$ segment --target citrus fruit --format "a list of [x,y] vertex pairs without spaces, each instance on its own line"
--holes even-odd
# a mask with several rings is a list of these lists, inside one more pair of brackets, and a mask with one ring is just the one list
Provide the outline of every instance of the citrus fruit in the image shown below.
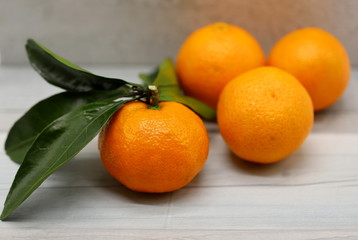
[[209,141],[205,126],[200,118],[188,108],[181,104],[176,102],[159,102],[160,109],[149,109],[147,104],[140,102],[132,102],[124,105],[113,117],[101,132],[99,139],[99,147],[102,161],[107,171],[122,184],[135,191],[157,193],[173,191],[178,189],[189,183],[199,172],[203,167],[208,154]]
[[312,102],[307,92],[296,78],[282,70],[272,67],[261,67],[242,74],[228,83],[223,90],[220,96],[217,115],[219,128],[223,138],[234,153],[241,158],[249,161],[261,163],[272,163],[283,159],[296,150],[303,142],[308,135],[313,125],[313,107]]
[[269,58],[269,65],[278,67],[294,75],[303,85],[311,96],[314,106],[315,112],[324,109],[336,102],[343,93],[349,81],[350,67],[349,58],[342,44],[331,34],[321,29],[310,27],[304,28],[291,32],[278,41],[271,51]]
[[251,34],[239,27],[225,23],[219,22],[201,28],[192,33],[185,41],[180,48],[177,59],[177,71],[179,79],[185,93],[206,103],[215,108],[221,91],[228,82],[238,75],[248,70],[264,65],[265,61],[263,52],[259,44]]

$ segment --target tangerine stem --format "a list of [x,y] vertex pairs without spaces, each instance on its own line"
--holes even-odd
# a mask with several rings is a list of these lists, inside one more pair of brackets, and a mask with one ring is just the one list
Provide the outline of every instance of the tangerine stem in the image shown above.
[[157,86],[153,85],[149,85],[148,87],[149,93],[150,91],[150,96],[151,102],[149,106],[147,107],[150,109],[156,109],[156,110],[160,109],[159,102],[159,92]]

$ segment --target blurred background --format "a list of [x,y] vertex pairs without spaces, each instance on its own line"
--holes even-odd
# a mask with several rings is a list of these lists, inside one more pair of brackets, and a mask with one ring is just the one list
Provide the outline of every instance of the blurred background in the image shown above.
[[213,0],[108,0],[104,1],[94,0],[0,0],[0,52],[2,64],[27,64],[24,46],[27,38],[32,38],[42,43],[62,56],[78,64],[115,65],[122,64],[157,64],[165,57],[175,57],[179,47],[189,33],[195,29],[207,24],[218,21],[224,21],[243,27],[254,35],[263,47],[266,53],[280,37],[297,28],[308,26],[316,26],[324,29],[334,34],[345,46],[350,56],[352,65],[358,65],[358,0],[225,0],[221,1]]

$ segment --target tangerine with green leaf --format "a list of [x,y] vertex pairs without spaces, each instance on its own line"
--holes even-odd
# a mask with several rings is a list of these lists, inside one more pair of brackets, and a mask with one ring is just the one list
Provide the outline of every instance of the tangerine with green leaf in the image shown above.
[[136,191],[154,193],[170,192],[181,188],[189,183],[200,171],[203,167],[206,161],[208,153],[209,143],[208,135],[203,121],[191,110],[182,104],[175,102],[161,102],[150,105],[142,102],[131,102],[123,106],[113,117],[101,132],[99,139],[99,147],[102,161],[107,171],[115,178],[124,185],[129,188]]
[[[121,79],[107,78],[93,74],[60,57],[35,41],[29,40],[26,48],[31,65],[47,81],[67,91],[41,101],[25,113],[14,125],[8,135],[5,148],[8,155],[15,161],[21,163],[6,199],[0,220],[4,220],[18,207],[53,173],[71,159],[102,130],[99,146],[103,162],[108,171],[125,185],[134,190],[146,192],[164,192],[176,190],[190,182],[203,167],[208,153],[208,136],[202,120],[188,108],[178,102],[185,104],[203,117],[210,118],[214,116],[215,111],[201,102],[182,95],[175,74],[174,67],[169,59],[165,60],[154,74],[149,78],[150,86],[131,83]],[[159,102],[158,87],[166,100],[174,102]],[[40,123],[39,116],[46,116]]]

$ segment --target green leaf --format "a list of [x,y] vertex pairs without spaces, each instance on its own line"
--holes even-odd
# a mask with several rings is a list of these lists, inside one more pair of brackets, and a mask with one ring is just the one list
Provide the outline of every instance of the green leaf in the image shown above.
[[11,214],[33,191],[39,187],[44,180],[73,157],[95,137],[102,127],[107,121],[126,101],[120,101],[116,102],[112,100],[93,102],[82,106],[66,114],[54,121],[43,130],[29,150],[15,177],[5,202],[3,211],[0,217],[2,221]]
[[118,89],[109,91],[101,91],[81,93],[71,92],[63,92],[52,96],[39,102],[29,110],[14,124],[9,133],[5,143],[5,149],[8,156],[14,161],[18,163],[22,162],[27,152],[37,137],[44,128],[59,117],[80,106],[91,102],[116,97],[122,97],[130,93],[130,88],[125,85]]
[[95,90],[112,90],[128,83],[124,80],[112,78],[108,78],[96,75],[93,74],[58,56],[45,47],[39,44],[30,38],[26,43],[26,48],[29,60],[32,66],[45,80],[54,85],[70,91],[81,92],[85,92]]
[[181,103],[192,109],[195,112],[205,119],[209,119],[207,120],[214,119],[216,116],[216,111],[212,108],[200,101],[194,98],[186,96],[180,95],[172,94],[169,92],[160,95],[159,99],[162,101],[173,101]]
[[151,73],[147,74],[143,73],[139,74],[139,77],[148,85],[152,85],[155,80],[158,74],[159,70],[158,66],[157,68],[152,71]]
[[191,97],[183,95],[178,81],[173,63],[170,59],[166,59],[160,64],[158,72],[155,79],[152,84],[157,86],[159,93],[159,101],[175,101],[183,104],[190,108],[202,117],[206,119],[211,119],[215,118],[216,114],[215,110],[202,102]]
[[160,64],[158,73],[153,83],[153,84],[157,86],[160,93],[160,94],[164,94],[169,92],[174,94],[177,95],[181,95],[181,91],[176,74],[174,66],[171,60],[170,59],[166,59]]

